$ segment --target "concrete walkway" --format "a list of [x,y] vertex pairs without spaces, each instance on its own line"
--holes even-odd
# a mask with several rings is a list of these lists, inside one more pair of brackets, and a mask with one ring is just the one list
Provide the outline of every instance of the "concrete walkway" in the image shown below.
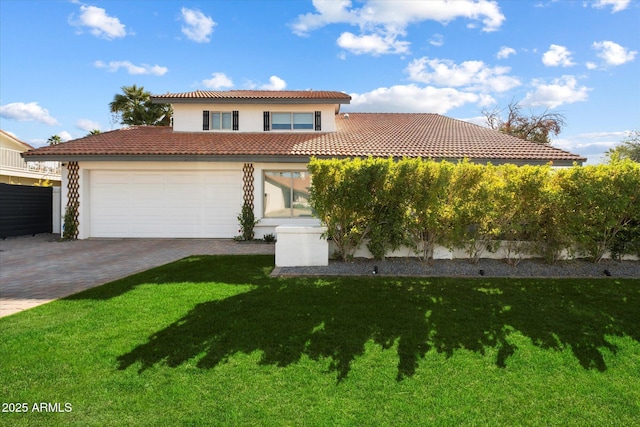
[[46,234],[33,237],[11,238],[0,240],[0,318],[63,297],[192,255],[245,254],[275,254],[274,244],[252,243],[238,243],[228,239],[93,239],[77,241],[60,242],[57,235]]

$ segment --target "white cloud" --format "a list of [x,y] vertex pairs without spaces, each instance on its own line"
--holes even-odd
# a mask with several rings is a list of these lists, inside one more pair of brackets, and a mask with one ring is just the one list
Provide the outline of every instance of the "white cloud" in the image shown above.
[[437,47],[440,47],[444,45],[444,36],[440,34],[434,34],[432,38],[428,40],[429,44],[430,44]]
[[542,59],[543,64],[547,66],[561,66],[566,67],[571,66],[576,64],[571,60],[571,53],[566,47],[559,45],[551,44],[549,50],[543,54]]
[[111,61],[108,63],[101,61],[95,61],[93,65],[97,68],[104,68],[111,72],[115,72],[122,68],[126,69],[129,74],[134,75],[149,75],[147,74],[162,76],[168,72],[168,68],[157,65],[151,66],[146,64],[136,65],[128,61]]
[[477,21],[482,21],[484,31],[495,31],[500,27],[505,19],[496,2],[484,0],[460,0],[453,2],[445,0],[415,1],[389,1],[369,0],[365,1],[361,8],[351,8],[353,2],[346,0],[314,0],[313,5],[318,13],[311,13],[300,15],[292,25],[293,30],[296,34],[305,35],[311,31],[330,24],[339,23],[345,23],[359,26],[363,28],[381,25],[388,28],[403,29],[410,24],[430,20],[434,20],[444,24],[459,18],[465,18]]
[[443,114],[452,109],[468,103],[476,103],[481,99],[479,95],[472,93],[459,91],[453,88],[420,87],[413,84],[408,85],[398,85],[390,87],[382,87],[366,93],[354,93],[350,94],[352,98],[350,105],[345,110],[353,108],[360,112],[419,112]]
[[260,86],[260,89],[265,90],[282,90],[286,88],[286,82],[282,79],[274,75],[270,77],[269,82],[270,80],[270,83]]
[[552,140],[552,145],[558,148],[575,153],[577,153],[588,158],[587,164],[601,163],[606,161],[606,152],[610,149],[620,144],[621,142],[629,133],[624,131],[620,132],[603,132],[585,133],[570,135]]
[[19,121],[34,121],[46,124],[52,126],[60,124],[55,118],[51,117],[47,109],[42,108],[37,102],[24,103],[20,102],[16,102],[0,106],[0,117],[2,117]]
[[409,52],[409,42],[396,40],[396,35],[385,35],[375,34],[358,36],[348,32],[343,32],[337,40],[337,44],[342,48],[350,51],[355,54],[371,54],[375,56],[382,54],[387,54],[391,53],[396,54]]
[[63,132],[60,132],[56,135],[60,136],[61,141],[65,142],[70,140],[74,138],[72,136],[69,132],[65,131],[61,131]]
[[505,19],[496,2],[485,0],[460,0],[453,2],[442,0],[418,1],[390,1],[366,0],[359,9],[353,6],[350,0],[313,0],[315,12],[298,16],[291,26],[294,33],[304,37],[314,30],[332,24],[349,24],[359,27],[361,34],[355,35],[349,32],[343,32],[338,40],[338,44],[357,53],[369,53],[377,55],[384,53],[400,54],[408,52],[410,43],[405,41],[397,41],[398,37],[406,35],[406,28],[411,24],[429,20],[433,20],[444,24],[459,18],[463,18],[482,22],[484,31],[495,31],[500,27]]
[[356,14],[346,9],[351,6],[351,0],[313,0],[312,2],[318,14],[308,13],[304,15],[299,15],[296,20],[291,26],[294,33],[298,35],[305,36],[311,31],[333,23],[349,23],[353,22],[357,19]]
[[612,41],[603,41],[601,42],[594,42],[592,46],[597,52],[597,56],[604,60],[607,65],[615,65],[613,66],[621,65],[627,62],[633,61],[638,51],[630,51],[624,47]]
[[495,106],[497,102],[491,95],[485,94],[479,94],[479,100],[477,101],[477,105],[481,107],[484,107]]
[[81,130],[89,132],[95,129],[101,130],[101,127],[99,123],[95,121],[93,121],[89,119],[79,119],[76,123],[76,127]]
[[565,104],[569,104],[580,101],[586,101],[588,97],[588,93],[591,89],[584,86],[579,86],[576,77],[569,75],[565,75],[560,78],[554,79],[551,84],[547,84],[542,80],[534,80],[535,91],[528,93],[522,103],[523,106],[539,107],[556,108],[561,105]]
[[588,62],[584,65],[586,65],[587,69],[592,70],[597,68],[598,67],[596,63],[590,62]]
[[212,89],[230,88],[234,86],[233,81],[227,76],[223,73],[219,72],[215,72],[217,73],[212,73],[212,78],[203,80],[202,83],[205,87]]
[[464,118],[459,118],[459,121],[460,120],[480,126],[489,128],[488,127],[487,120],[485,116],[474,116],[476,117]]
[[610,13],[615,13],[623,10],[627,8],[631,0],[596,0],[592,5],[593,8],[603,8],[608,6],[612,6],[612,12]]
[[208,17],[198,10],[194,10],[186,8],[182,8],[181,11],[183,19],[186,25],[182,27],[182,32],[191,40],[200,43],[209,42],[210,40],[209,36],[211,35],[216,24],[211,17]]
[[70,20],[71,25],[78,27],[88,27],[91,34],[95,36],[109,40],[125,37],[127,33],[124,25],[120,22],[118,18],[107,15],[106,10],[98,7],[81,5],[80,8],[80,15],[77,20],[72,16]]
[[512,55],[516,54],[516,50],[510,47],[504,46],[502,46],[496,56],[499,59],[505,59]]
[[463,87],[475,91],[488,91],[503,92],[518,86],[522,83],[516,78],[506,75],[510,72],[510,67],[490,67],[481,61],[467,61],[457,64],[450,60],[444,59],[430,59],[426,57],[413,60],[408,66],[407,70],[410,79],[414,81],[441,86]]

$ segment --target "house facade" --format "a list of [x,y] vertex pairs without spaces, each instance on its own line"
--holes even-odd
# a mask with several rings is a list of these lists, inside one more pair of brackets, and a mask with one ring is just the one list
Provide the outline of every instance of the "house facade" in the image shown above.
[[59,162],[27,162],[22,158],[21,154],[30,150],[34,150],[34,147],[20,140],[6,131],[0,130],[0,183],[20,185],[28,185],[41,184],[47,180],[53,186],[61,186],[60,166]]
[[230,238],[239,234],[237,217],[244,203],[250,204],[259,223],[255,229],[257,238],[274,231],[277,225],[317,225],[308,202],[308,189],[311,179],[306,167],[310,157],[419,157],[453,161],[465,158],[483,163],[545,164],[551,162],[556,166],[568,166],[585,161],[583,157],[551,147],[520,140],[479,126],[435,114],[340,113],[340,106],[350,103],[350,96],[342,92],[324,91],[197,91],[153,96],[154,102],[173,104],[173,127],[137,126],[84,137],[55,146],[32,150],[23,155],[28,162],[63,161],[62,182],[63,207],[77,206],[78,238],[134,237]]

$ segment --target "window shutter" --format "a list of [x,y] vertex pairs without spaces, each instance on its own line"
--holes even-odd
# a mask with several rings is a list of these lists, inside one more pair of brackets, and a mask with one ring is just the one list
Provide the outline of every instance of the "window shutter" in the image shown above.
[[321,129],[321,111],[315,111],[315,131],[320,131]]
[[232,130],[234,131],[238,131],[239,129],[239,112],[238,110],[234,110],[232,113]]
[[203,110],[203,130],[209,130],[210,116],[210,112],[205,110],[204,112]]
[[265,131],[269,131],[270,129],[270,114],[268,111],[264,111],[266,112],[263,112],[263,130]]

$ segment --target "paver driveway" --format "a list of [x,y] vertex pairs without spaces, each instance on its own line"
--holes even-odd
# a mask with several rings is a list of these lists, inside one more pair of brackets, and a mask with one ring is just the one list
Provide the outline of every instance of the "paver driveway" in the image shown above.
[[258,243],[239,243],[226,239],[93,239],[77,241],[59,242],[56,235],[39,235],[34,237],[14,238],[0,241],[0,318],[65,296],[192,255],[241,254],[275,254],[274,245]]

